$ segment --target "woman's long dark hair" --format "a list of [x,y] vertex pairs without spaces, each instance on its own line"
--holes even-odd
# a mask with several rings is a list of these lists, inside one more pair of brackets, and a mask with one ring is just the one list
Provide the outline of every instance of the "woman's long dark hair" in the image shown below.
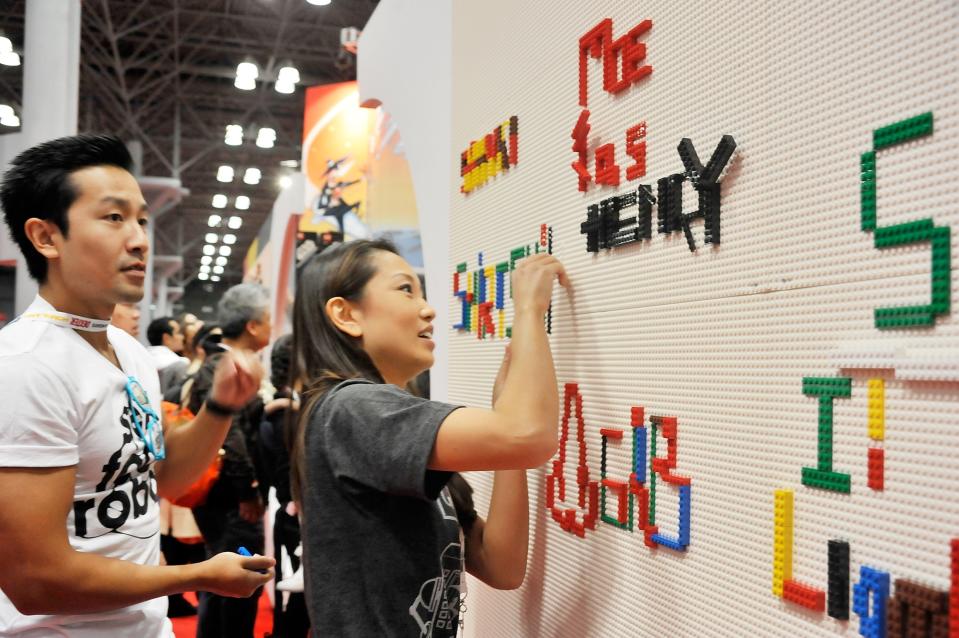
[[291,489],[294,499],[300,503],[305,469],[305,434],[312,411],[326,393],[343,380],[359,378],[382,383],[383,378],[368,355],[362,348],[360,340],[350,336],[336,328],[325,312],[328,299],[339,297],[358,302],[366,285],[376,272],[373,258],[378,250],[398,254],[396,248],[387,240],[356,240],[328,248],[313,258],[304,266],[298,280],[293,312],[293,336],[290,372],[291,386],[299,389],[301,396],[301,408],[298,412],[291,464]]

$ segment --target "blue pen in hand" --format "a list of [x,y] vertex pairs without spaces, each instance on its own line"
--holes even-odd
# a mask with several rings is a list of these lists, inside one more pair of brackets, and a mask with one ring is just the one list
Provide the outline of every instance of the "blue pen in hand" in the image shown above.
[[[242,556],[248,557],[252,557],[254,555],[250,551],[243,546],[239,546],[236,552]],[[268,572],[265,570],[254,570],[259,573],[264,574]]]

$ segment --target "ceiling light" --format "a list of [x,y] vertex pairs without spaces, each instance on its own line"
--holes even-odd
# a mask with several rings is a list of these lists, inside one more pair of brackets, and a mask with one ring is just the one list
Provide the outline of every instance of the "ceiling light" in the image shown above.
[[224,140],[226,145],[236,146],[241,145],[243,140],[243,128],[238,124],[230,124],[225,127],[225,136]]
[[216,227],[221,223],[222,219],[220,215],[214,214],[210,214],[208,221],[208,227]]
[[218,240],[218,235],[214,233],[207,233],[205,237],[205,241],[209,244],[215,244]]
[[224,266],[228,263],[228,258],[225,256],[220,256],[216,258],[215,264],[218,266]]
[[0,36],[0,55],[12,52],[12,41],[8,38],[4,36]]
[[202,249],[203,255],[213,255],[216,253],[216,249],[213,245],[205,244]]
[[246,196],[241,195],[241,196],[236,197],[235,204],[236,209],[241,210],[246,210],[250,208],[250,197]]
[[201,273],[209,273],[211,270],[211,266],[207,265],[201,265],[199,269],[200,274]]
[[218,275],[214,275],[210,277],[210,280],[214,282],[218,282],[220,281],[220,277]]
[[257,134],[256,145],[261,148],[272,148],[276,139],[276,133],[274,129],[266,127],[259,129]]
[[231,167],[226,165],[222,165],[218,167],[217,175],[217,179],[219,182],[228,183],[233,181],[234,177],[234,169]]
[[228,197],[224,194],[214,194],[212,201],[212,206],[215,208],[221,209],[226,207],[228,202]]
[[198,279],[202,280],[204,281],[209,279],[209,275],[201,272],[201,273],[198,274]]
[[213,261],[213,257],[207,255],[203,255],[205,256],[202,256],[200,261],[201,265],[208,265],[212,263]]
[[282,160],[279,164],[284,167],[291,168],[298,168],[299,164],[298,160],[293,159],[291,160]]
[[332,0],[307,0],[307,3],[316,6],[325,6],[330,4]]
[[16,127],[20,125],[20,121],[18,117],[11,106],[4,104],[0,104],[0,125],[11,127]]
[[230,256],[232,251],[231,247],[226,245],[222,245],[219,249],[219,254],[223,256]]
[[246,169],[243,179],[244,183],[251,185],[255,185],[259,183],[261,176],[261,171],[257,168],[251,167]]
[[292,183],[292,178],[287,175],[283,175],[278,180],[278,184],[281,189],[285,189],[289,187]]
[[224,270],[224,266],[214,266],[213,269],[213,273],[218,275],[223,274]]
[[258,78],[259,74],[258,68],[255,63],[248,61],[244,61],[237,66],[236,73],[236,78],[234,83],[235,87],[244,90],[253,90],[256,86],[255,80]]
[[0,54],[0,65],[10,66],[13,67],[20,66],[21,61],[19,55],[15,52],[11,51]]
[[229,245],[233,245],[236,241],[236,236],[233,234],[225,234],[223,237],[223,243]]
[[242,218],[238,216],[231,216],[228,221],[228,227],[235,230],[240,228],[242,225]]
[[277,80],[274,87],[277,92],[285,94],[292,94],[295,90],[295,86],[300,80],[300,76],[298,70],[292,66],[283,66],[278,73]]

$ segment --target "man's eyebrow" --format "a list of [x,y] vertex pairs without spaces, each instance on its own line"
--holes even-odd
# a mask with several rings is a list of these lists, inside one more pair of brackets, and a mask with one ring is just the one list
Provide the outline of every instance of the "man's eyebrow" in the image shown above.
[[[101,203],[110,203],[115,204],[123,208],[128,209],[132,207],[131,201],[125,198],[107,195],[101,199]],[[139,212],[149,212],[146,202],[141,202],[139,209]]]

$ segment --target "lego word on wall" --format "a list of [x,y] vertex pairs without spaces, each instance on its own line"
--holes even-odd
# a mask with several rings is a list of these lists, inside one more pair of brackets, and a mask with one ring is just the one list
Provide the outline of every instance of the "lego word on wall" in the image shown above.
[[460,189],[462,193],[467,194],[502,172],[507,171],[518,163],[518,116],[512,116],[497,126],[481,139],[471,141],[466,150],[462,151],[460,159],[460,173],[463,180]]
[[[617,162],[615,145],[611,143],[600,144],[595,148],[593,160],[594,170],[590,172],[588,162],[589,133],[590,129],[588,103],[588,73],[591,58],[600,59],[602,64],[603,90],[610,94],[618,94],[652,73],[652,66],[642,63],[646,56],[646,44],[640,40],[652,27],[652,20],[643,20],[619,38],[613,39],[613,21],[606,17],[579,39],[579,105],[583,107],[574,126],[571,136],[573,140],[572,150],[577,154],[577,159],[570,165],[578,177],[578,190],[586,192],[591,181],[599,185],[619,186],[621,177],[621,169]],[[640,122],[625,130],[625,152],[632,160],[632,164],[627,166],[625,173],[627,181],[637,179],[646,173],[646,122]]]
[[[685,169],[685,173],[676,173],[658,180],[656,197],[649,185],[641,184],[635,191],[609,197],[587,207],[586,221],[581,224],[581,234],[587,235],[587,252],[596,252],[625,244],[652,239],[652,205],[657,204],[657,228],[660,235],[683,231],[690,251],[697,250],[691,227],[691,221],[703,218],[705,225],[704,243],[718,245],[720,241],[721,178],[736,148],[736,143],[732,135],[723,135],[704,168],[691,140],[684,137],[677,148]],[[698,208],[690,212],[683,212],[683,184],[688,179],[698,194]],[[638,215],[622,219],[621,212],[635,206]]]
[[[483,251],[477,254],[477,268],[470,272],[467,262],[458,263],[452,276],[453,296],[459,300],[461,312],[460,319],[452,328],[458,332],[475,334],[478,339],[511,337],[511,327],[507,325],[507,300],[512,298],[512,290],[506,295],[510,274],[516,267],[517,262],[533,254],[552,253],[552,227],[542,223],[537,241],[520,245],[510,251],[508,258],[494,264],[485,264]],[[552,308],[547,311],[546,321],[548,334],[552,332]]]
[[[647,428],[644,407],[630,407],[630,429],[610,427],[600,428],[601,462],[599,480],[590,479],[590,469],[586,463],[587,449],[583,411],[583,398],[576,383],[567,383],[564,390],[563,409],[558,457],[552,461],[551,471],[546,477],[546,507],[563,529],[584,538],[587,529],[595,530],[597,520],[632,532],[637,525],[643,533],[644,543],[652,549],[660,546],[683,552],[690,543],[691,515],[691,478],[673,473],[677,466],[678,446],[678,419],[674,416],[649,416]],[[679,503],[677,534],[672,536],[662,533],[656,523],[657,476],[666,485],[678,490]],[[628,477],[613,478],[608,475],[607,462],[611,440],[622,446],[624,437],[630,443],[631,472]],[[576,428],[577,454],[576,467],[577,507],[565,506],[567,483],[566,469],[567,461],[566,448],[573,420]],[[666,456],[656,456],[659,437],[666,440]],[[608,497],[614,494],[616,503],[615,515],[607,513]]]
[[[861,155],[861,226],[863,231],[874,233],[876,249],[929,241],[932,247],[932,301],[927,305],[875,309],[875,327],[882,329],[934,325],[936,315],[949,312],[951,277],[950,254],[950,227],[936,225],[932,218],[889,226],[877,226],[876,177],[876,152],[933,133],[933,118],[930,112],[873,130],[873,149]],[[959,636],[959,538],[951,541],[951,591],[945,592],[903,579],[896,579],[894,596],[890,574],[875,567],[860,565],[859,583],[852,587],[852,611],[859,617],[860,635],[877,638],[888,636]],[[775,490],[772,593],[786,601],[841,620],[850,618],[850,543],[842,538],[832,539],[827,543],[828,583],[826,590],[802,583],[792,578],[793,528],[794,509],[792,489]],[[805,377],[802,381],[802,393],[818,401],[817,457],[815,466],[801,467],[801,483],[808,487],[848,494],[852,492],[852,477],[833,465],[833,402],[852,397],[853,381],[852,377],[832,377]],[[882,492],[888,487],[885,478],[885,379],[877,377],[867,380],[867,399],[866,432],[871,443],[866,454],[868,489]]]
[[950,310],[951,264],[951,234],[949,226],[937,226],[933,219],[929,218],[888,226],[877,226],[876,167],[876,155],[879,151],[932,134],[933,130],[933,115],[932,111],[882,127],[873,131],[873,148],[860,156],[861,178],[861,230],[873,233],[875,248],[882,249],[929,241],[931,248],[931,302],[924,305],[876,308],[874,318],[876,327],[880,329],[893,329],[906,327],[934,325],[936,316],[948,314]]

